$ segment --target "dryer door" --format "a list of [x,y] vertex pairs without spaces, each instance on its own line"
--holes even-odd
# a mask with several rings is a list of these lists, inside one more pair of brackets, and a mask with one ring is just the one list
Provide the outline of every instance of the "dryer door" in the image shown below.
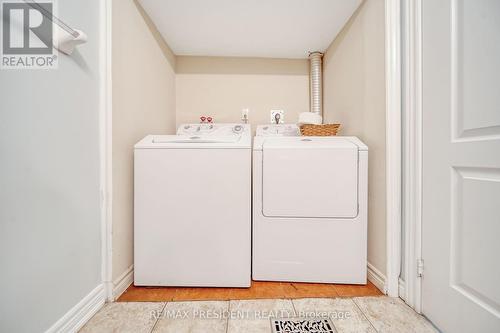
[[347,139],[338,137],[295,137],[293,138],[267,138],[263,145],[263,175],[262,198],[263,214],[268,217],[327,218],[355,218],[358,213],[358,147]]

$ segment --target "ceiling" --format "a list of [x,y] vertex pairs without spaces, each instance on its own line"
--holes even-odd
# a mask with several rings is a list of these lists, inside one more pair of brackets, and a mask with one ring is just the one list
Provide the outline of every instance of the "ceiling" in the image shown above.
[[309,51],[325,51],[363,0],[138,0],[157,27],[165,40],[176,55],[265,57],[272,58],[307,58]]

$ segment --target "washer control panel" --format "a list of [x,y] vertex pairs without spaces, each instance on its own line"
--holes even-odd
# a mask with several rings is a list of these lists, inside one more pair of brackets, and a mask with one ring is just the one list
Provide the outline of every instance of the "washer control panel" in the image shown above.
[[177,131],[177,135],[202,136],[202,135],[207,136],[229,136],[240,135],[247,131],[249,125],[243,124],[228,124],[206,123],[200,124],[183,124],[179,126]]
[[214,131],[215,129],[215,125],[213,124],[205,123],[203,124],[184,124],[180,126],[179,127],[177,131],[177,135],[185,135],[202,134],[206,134]]

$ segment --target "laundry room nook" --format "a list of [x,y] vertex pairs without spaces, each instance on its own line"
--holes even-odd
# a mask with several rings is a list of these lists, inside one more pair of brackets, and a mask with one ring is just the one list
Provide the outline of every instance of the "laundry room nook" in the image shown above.
[[[134,284],[120,299],[146,300],[164,293],[165,301],[174,298],[173,289],[181,287],[251,287],[251,280],[274,282],[285,297],[283,283],[291,282],[314,293],[314,283],[348,284],[356,295],[385,293],[385,118],[384,5],[382,1],[337,1],[311,7],[300,1],[292,3],[288,15],[277,15],[282,2],[254,5],[237,2],[224,2],[225,15],[194,2],[144,1],[115,3],[114,32],[114,63],[142,63],[134,69],[113,66],[113,80],[124,81],[126,75],[134,75],[134,80],[126,80],[130,86],[115,87],[113,91],[113,122],[119,130],[113,130],[113,165],[120,166],[113,175],[113,281],[121,279],[127,288],[134,272]],[[332,124],[344,139],[322,137],[310,142],[293,140],[292,135],[301,137],[299,121],[306,125]],[[245,144],[222,137],[219,128],[225,124],[241,124]],[[170,146],[174,148],[163,164],[156,157],[147,164],[141,157]],[[176,295],[202,293],[201,298],[211,298],[210,291],[178,289]],[[149,45],[130,22],[132,18],[140,22]],[[231,153],[248,151],[242,162],[232,161]],[[276,164],[259,162],[261,152],[268,159],[277,159]],[[140,286],[173,287],[154,290],[139,290]],[[230,276],[238,272],[245,276],[231,282]],[[137,43],[142,47],[130,52],[125,48]],[[168,135],[147,138],[133,148],[147,134]],[[151,47],[156,53],[155,62],[149,61]],[[181,147],[191,154],[182,160]],[[296,132],[279,134],[286,126]],[[153,183],[159,187],[155,190],[143,187]],[[162,211],[154,219],[153,206]],[[317,285],[335,293],[331,285]],[[242,293],[225,289],[221,294]],[[298,157],[286,155],[295,149]],[[163,174],[164,182],[160,181],[155,174]],[[252,142],[263,135],[262,143]],[[126,11],[133,17],[122,17]],[[162,223],[165,229],[154,228]],[[253,190],[250,182],[253,171]]]
[[213,333],[500,332],[499,242],[500,155],[491,153],[500,150],[500,100],[495,89],[500,71],[500,2],[483,0],[31,0],[0,0],[3,33],[0,37],[0,156],[0,235],[3,299],[0,309],[0,332],[208,332]]
[[[301,1],[291,2],[288,15],[278,15],[284,2],[250,4],[242,2],[220,1],[226,13],[210,10],[212,6],[194,2],[166,2],[144,0],[133,2],[115,2],[113,25],[113,81],[123,82],[113,89],[113,155],[113,279],[117,301],[227,300],[231,299],[316,297],[320,296],[370,296],[386,294],[385,187],[385,96],[384,1],[345,1],[321,2],[321,6],[310,6]],[[301,136],[300,126],[309,124],[337,138]],[[131,68],[119,66],[134,62],[142,65]],[[141,46],[128,53],[131,44]],[[229,137],[222,136],[226,127]],[[298,156],[287,155],[295,150]]]

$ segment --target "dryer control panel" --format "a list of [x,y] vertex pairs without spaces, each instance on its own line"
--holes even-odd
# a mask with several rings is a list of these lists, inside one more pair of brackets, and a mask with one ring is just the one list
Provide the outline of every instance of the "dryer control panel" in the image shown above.
[[259,125],[256,130],[256,136],[300,136],[300,131],[299,127],[295,124],[271,124],[267,125]]

